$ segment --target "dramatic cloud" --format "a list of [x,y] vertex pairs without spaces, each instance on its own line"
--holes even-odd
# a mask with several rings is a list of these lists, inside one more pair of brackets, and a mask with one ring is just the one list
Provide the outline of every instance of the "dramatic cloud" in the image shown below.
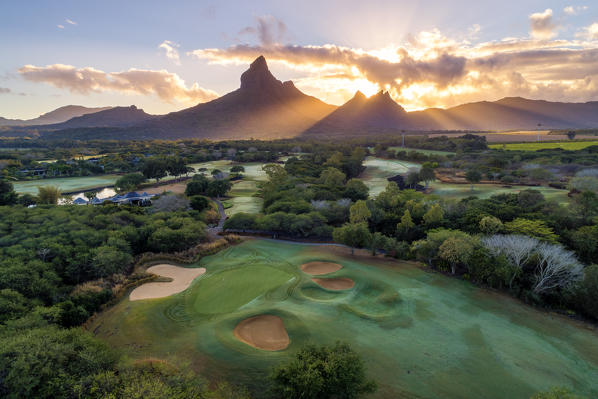
[[541,13],[535,13],[530,15],[531,33],[532,37],[539,39],[550,39],[556,36],[556,31],[558,26],[553,20],[553,13],[552,9],[547,9]]
[[179,46],[178,44],[168,40],[163,41],[158,47],[163,50],[165,51],[165,53],[166,57],[172,60],[175,64],[180,65],[180,58],[179,53],[177,49]]
[[134,94],[148,95],[153,94],[165,101],[171,102],[175,100],[186,102],[206,101],[214,98],[218,95],[213,91],[202,88],[196,83],[188,88],[185,83],[178,75],[164,70],[155,71],[151,70],[130,69],[126,71],[109,73],[89,67],[83,68],[77,68],[71,65],[55,64],[42,67],[27,65],[19,69],[19,73],[26,79],[30,81],[47,83],[59,88],[67,89],[74,93],[88,94],[93,92],[116,91]]
[[296,71],[300,75],[294,80],[297,86],[308,93],[338,104],[350,98],[357,89],[369,95],[380,89],[389,90],[393,98],[409,109],[440,106],[445,107],[467,102],[511,96],[520,96],[550,100],[585,101],[598,97],[598,43],[591,41],[592,34],[598,27],[586,27],[584,40],[525,39],[509,38],[499,41],[471,44],[472,37],[482,28],[476,27],[461,39],[451,39],[434,30],[409,36],[403,45],[368,50],[331,45],[306,46],[277,44],[270,41],[265,44],[240,44],[225,48],[198,49],[190,53],[195,57],[216,64],[246,65],[261,54],[270,62],[277,63]]

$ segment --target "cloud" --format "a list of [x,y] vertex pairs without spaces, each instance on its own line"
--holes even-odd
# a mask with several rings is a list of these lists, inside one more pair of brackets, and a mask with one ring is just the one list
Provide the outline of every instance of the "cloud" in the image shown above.
[[568,6],[563,9],[563,10],[565,14],[570,15],[576,15],[583,11],[587,10],[589,8],[586,6]]
[[283,42],[287,37],[287,27],[282,21],[271,15],[266,15],[255,17],[256,25],[246,27],[239,31],[238,34],[241,38],[247,35],[257,38],[260,45],[269,46]]
[[65,19],[65,22],[71,25],[78,25],[77,22],[74,21],[69,19]]
[[540,39],[550,39],[556,36],[557,32],[558,25],[553,21],[553,13],[552,9],[546,9],[544,12],[531,14],[529,18],[531,26],[531,34],[533,38]]
[[11,93],[11,89],[9,88],[0,87],[0,94],[6,94]]
[[65,28],[64,25],[59,24],[56,26],[60,29],[64,29]]
[[587,27],[583,28],[581,32],[580,32],[575,36],[591,40],[598,40],[598,22]]
[[175,64],[180,65],[180,58],[179,53],[177,49],[179,46],[179,44],[173,42],[168,40],[164,40],[158,47],[166,52],[165,53],[166,57],[172,60]]
[[208,101],[218,96],[215,92],[201,87],[196,83],[189,87],[185,83],[178,75],[164,70],[143,70],[134,68],[120,72],[105,72],[91,67],[79,68],[70,65],[54,64],[42,67],[26,65],[18,70],[22,77],[30,81],[47,83],[62,89],[67,89],[74,93],[87,94],[94,92],[116,91],[124,93],[146,95],[155,95],[164,101],[171,102],[175,100],[185,102]]

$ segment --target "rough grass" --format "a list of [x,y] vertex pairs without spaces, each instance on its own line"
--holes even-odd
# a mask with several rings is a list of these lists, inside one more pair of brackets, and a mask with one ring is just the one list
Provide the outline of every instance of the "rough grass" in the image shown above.
[[506,144],[490,144],[488,148],[497,149],[513,150],[524,151],[535,151],[543,149],[552,149],[559,148],[572,151],[584,149],[590,146],[598,145],[598,141],[579,141],[557,142],[514,143]]
[[[466,282],[421,270],[413,265],[375,258],[352,256],[331,247],[276,242],[269,240],[250,240],[202,260],[199,265],[209,270],[187,290],[172,297],[158,300],[131,302],[124,300],[95,319],[89,328],[112,346],[126,352],[132,360],[151,358],[190,363],[207,378],[228,380],[251,387],[256,398],[264,397],[265,379],[272,367],[288,359],[306,343],[333,343],[337,340],[347,341],[365,360],[370,376],[378,381],[380,388],[373,398],[403,397],[434,398],[528,398],[534,392],[558,385],[566,386],[589,397],[598,397],[598,333],[562,317],[540,312],[506,296],[479,289]],[[278,352],[260,351],[236,340],[231,332],[240,321],[259,314],[271,314],[282,318],[291,340],[288,349]],[[351,278],[357,283],[353,289],[336,293],[323,290],[311,281],[311,276],[300,273],[300,265],[315,260],[341,263],[343,268],[330,276]]]
[[471,196],[475,196],[482,199],[485,199],[497,194],[514,193],[518,193],[522,190],[532,189],[541,192],[547,200],[554,200],[560,203],[569,203],[569,198],[567,195],[568,191],[547,187],[514,186],[506,187],[500,184],[476,184],[472,193],[470,184],[453,184],[436,181],[430,183],[429,187],[433,190],[431,194],[446,198],[459,200]]

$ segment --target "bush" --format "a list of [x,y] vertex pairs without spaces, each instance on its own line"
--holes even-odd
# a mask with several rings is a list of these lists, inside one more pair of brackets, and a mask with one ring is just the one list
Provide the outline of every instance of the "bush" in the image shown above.
[[202,196],[196,195],[190,198],[190,204],[191,208],[197,211],[202,211],[208,208],[210,204],[209,205],[209,201],[206,197]]

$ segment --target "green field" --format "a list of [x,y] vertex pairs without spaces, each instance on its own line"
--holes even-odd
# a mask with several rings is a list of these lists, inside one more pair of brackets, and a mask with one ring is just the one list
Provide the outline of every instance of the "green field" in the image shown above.
[[110,174],[108,175],[82,177],[76,177],[58,178],[35,180],[13,182],[14,188],[17,193],[22,193],[37,194],[37,186],[57,186],[63,192],[68,192],[83,191],[89,189],[113,185],[119,177],[118,175]]
[[570,141],[566,142],[535,142],[521,143],[499,144],[492,144],[487,147],[497,149],[528,151],[534,151],[544,149],[551,149],[560,148],[566,150],[580,150],[592,146],[598,145],[598,141]]
[[358,177],[363,180],[370,190],[370,196],[375,196],[384,190],[388,183],[387,177],[390,177],[406,173],[410,168],[419,169],[420,165],[415,163],[404,161],[382,159],[374,157],[367,157],[363,164],[367,169]]
[[[185,291],[168,298],[131,302],[126,298],[93,320],[89,329],[113,347],[126,353],[132,361],[151,357],[190,365],[212,380],[224,379],[249,386],[257,399],[264,396],[264,380],[272,367],[288,359],[306,343],[332,343],[339,339],[347,342],[364,358],[370,376],[378,381],[380,388],[374,398],[529,398],[532,393],[557,385],[566,386],[589,397],[598,396],[598,335],[596,331],[562,317],[541,312],[507,296],[477,288],[467,282],[422,270],[415,265],[377,258],[352,256],[337,247],[287,243],[265,240],[251,240],[202,260],[198,266],[207,267],[207,273],[200,277]],[[272,314],[282,318],[291,341],[287,350],[268,352],[253,348],[235,339],[232,331],[240,321],[259,314]],[[346,291],[328,291],[312,282],[311,277],[300,271],[300,264],[315,260],[341,263],[343,268],[331,276],[349,277],[355,281],[355,287]]]
[[455,152],[444,151],[434,150],[421,149],[411,148],[406,148],[398,146],[388,147],[389,150],[407,152],[411,152],[413,151],[427,155],[441,155],[445,156],[450,155],[455,155]]
[[569,203],[568,190],[562,190],[549,187],[543,187],[517,186],[505,187],[499,184],[475,184],[473,193],[469,184],[453,184],[436,181],[430,183],[429,186],[432,190],[432,194],[440,196],[439,197],[459,200],[471,196],[475,196],[482,199],[490,198],[492,195],[511,193],[519,193],[520,191],[529,189],[538,191],[542,193],[547,200],[555,200],[560,203]]

